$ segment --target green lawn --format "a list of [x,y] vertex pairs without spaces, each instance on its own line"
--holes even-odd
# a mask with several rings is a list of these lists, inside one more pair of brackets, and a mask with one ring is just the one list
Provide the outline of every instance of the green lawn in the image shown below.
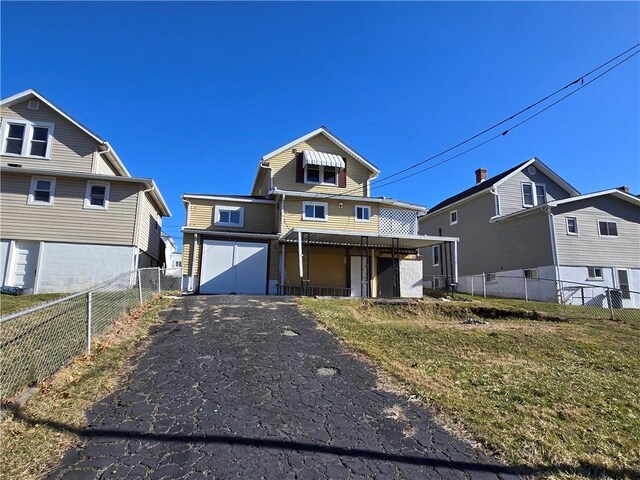
[[[366,354],[408,386],[423,401],[433,406],[453,423],[459,423],[490,452],[510,464],[529,467],[543,478],[591,478],[595,476],[615,478],[639,478],[640,468],[640,329],[629,325],[598,319],[580,319],[572,313],[569,321],[561,321],[557,312],[540,312],[520,309],[523,305],[489,299],[485,302],[445,302],[420,301],[408,306],[378,305],[369,301],[305,299],[300,300],[302,307],[310,310],[323,325]],[[469,317],[488,319],[488,325],[466,325],[459,322]],[[555,321],[539,320],[549,314]]]
[[48,294],[24,295],[15,296],[6,294],[0,294],[0,312],[2,316],[8,315],[12,313],[30,308],[37,305],[57,299],[65,295],[66,294],[54,293]]

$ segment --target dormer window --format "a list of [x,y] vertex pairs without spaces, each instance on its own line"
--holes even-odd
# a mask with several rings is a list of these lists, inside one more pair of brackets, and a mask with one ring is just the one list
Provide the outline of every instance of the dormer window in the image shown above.
[[49,123],[39,122],[31,122],[20,119],[3,119],[1,130],[2,149],[1,151],[2,155],[49,159],[50,156],[54,125]]

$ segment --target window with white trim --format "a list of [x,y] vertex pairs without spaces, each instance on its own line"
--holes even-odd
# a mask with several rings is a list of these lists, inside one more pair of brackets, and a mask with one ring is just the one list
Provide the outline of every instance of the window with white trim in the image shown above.
[[84,208],[100,210],[107,210],[109,201],[110,184],[107,182],[95,182],[89,181],[87,185],[84,202]]
[[2,120],[1,132],[2,150],[2,155],[49,159],[50,155],[53,136],[54,124],[42,122],[32,122],[20,119],[5,119]]
[[355,208],[355,221],[358,222],[369,222],[371,217],[371,208],[370,206],[366,206],[356,205]]
[[244,207],[228,206],[223,206],[217,205],[215,208],[215,214],[214,225],[217,226],[242,227],[244,218]]
[[325,202],[303,202],[303,206],[302,217],[305,220],[324,221],[328,221],[328,204]]
[[588,279],[593,280],[602,280],[603,278],[603,271],[602,267],[587,267],[588,271]]
[[570,235],[578,235],[578,227],[577,218],[575,217],[566,217],[566,226],[567,234]]
[[453,210],[455,211],[450,212],[450,223],[451,225],[459,223],[458,222],[458,214],[457,210]]
[[617,223],[608,221],[598,221],[599,236],[605,236],[618,237]]
[[336,167],[314,165],[312,164],[307,164],[304,169],[304,182],[310,184],[315,184],[338,185],[338,168]]
[[538,184],[534,182],[522,182],[522,202],[524,207],[531,207],[541,205],[546,203],[546,188],[544,184]]
[[537,279],[538,277],[538,269],[536,268],[532,268],[534,269],[525,269],[524,272],[524,277],[526,278],[533,279]]
[[432,257],[433,261],[432,266],[439,266],[440,264],[440,254],[441,250],[440,249],[441,245],[434,245],[432,248]]
[[55,178],[49,177],[33,177],[28,198],[28,204],[35,205],[46,205],[48,206],[53,205],[54,200],[55,182]]

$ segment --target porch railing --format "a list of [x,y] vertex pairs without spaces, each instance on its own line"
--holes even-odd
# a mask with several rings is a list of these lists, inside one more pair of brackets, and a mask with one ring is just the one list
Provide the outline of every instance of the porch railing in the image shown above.
[[287,286],[286,285],[278,287],[278,294],[286,296],[324,296],[347,297],[351,296],[351,288],[335,287],[311,286]]

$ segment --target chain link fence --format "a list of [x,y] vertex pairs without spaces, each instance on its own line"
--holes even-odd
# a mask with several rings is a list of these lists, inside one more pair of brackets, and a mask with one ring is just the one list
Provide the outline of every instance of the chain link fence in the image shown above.
[[428,289],[463,293],[478,297],[523,300],[529,308],[542,310],[568,318],[587,318],[616,320],[640,326],[640,292],[608,286],[549,279],[493,274],[482,274],[478,275],[460,276],[456,286],[452,286],[447,276],[427,276],[423,285]]
[[35,384],[52,375],[70,360],[83,352],[91,352],[92,338],[101,333],[116,320],[124,316],[132,309],[150,300],[154,295],[163,291],[180,291],[181,277],[169,269],[145,268],[122,274],[106,282],[84,291],[73,294],[57,300],[0,318],[0,400],[14,395],[20,388]]

